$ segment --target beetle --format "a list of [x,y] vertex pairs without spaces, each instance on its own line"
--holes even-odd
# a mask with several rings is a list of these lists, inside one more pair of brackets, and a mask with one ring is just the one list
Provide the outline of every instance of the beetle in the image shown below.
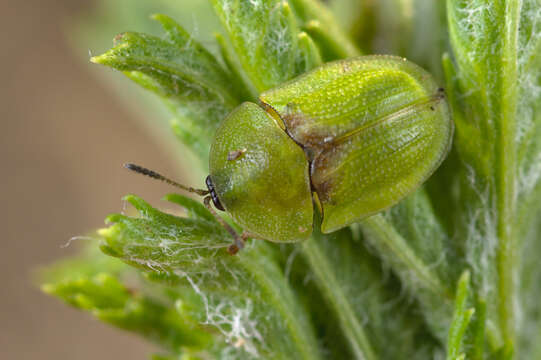
[[[203,202],[235,239],[228,251],[233,254],[243,247],[245,238],[259,238],[277,242],[297,242],[308,238],[312,233],[314,206],[322,215],[321,232],[330,233],[390,207],[418,188],[438,167],[450,149],[454,127],[443,89],[439,88],[429,73],[406,59],[392,56],[372,55],[327,63],[261,94],[258,103],[245,102],[232,111],[222,122],[216,132],[209,154],[209,175],[206,179],[207,190],[188,188],[152,171],[133,164],[126,164],[129,169],[156,178],[205,197]],[[212,208],[211,201],[216,209],[227,212],[245,231],[239,236]]]

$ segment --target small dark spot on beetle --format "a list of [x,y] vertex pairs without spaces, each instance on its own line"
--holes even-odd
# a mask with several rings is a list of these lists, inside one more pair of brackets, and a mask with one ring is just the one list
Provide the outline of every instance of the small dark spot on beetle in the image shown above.
[[434,106],[430,106],[430,109],[433,111],[435,111],[435,107]]
[[438,87],[438,92],[442,92],[441,93],[445,92],[445,89],[441,87],[439,89]]
[[228,153],[227,160],[230,161],[236,160],[242,156],[247,150],[248,149],[244,148],[242,149],[231,151]]

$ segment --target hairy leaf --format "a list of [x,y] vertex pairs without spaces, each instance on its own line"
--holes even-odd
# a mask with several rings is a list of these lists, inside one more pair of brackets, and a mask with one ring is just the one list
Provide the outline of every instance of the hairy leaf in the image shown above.
[[173,353],[182,354],[205,352],[217,345],[211,332],[201,326],[186,312],[179,312],[175,302],[180,302],[181,296],[190,301],[189,293],[190,289],[171,292],[161,286],[155,286],[144,281],[130,268],[116,259],[95,253],[94,249],[88,249],[83,256],[62,262],[42,272],[41,276],[45,283],[41,288],[47,293],[60,298],[68,304],[91,313],[97,318],[116,327],[133,332],[161,345]]
[[223,350],[222,356],[260,356],[266,358],[296,358],[313,359],[318,358],[318,348],[307,314],[294,297],[281,269],[277,265],[276,254],[272,247],[262,241],[251,243],[237,256],[228,255],[227,246],[233,241],[200,203],[191,202],[176,195],[167,198],[187,207],[194,216],[185,218],[163,213],[153,208],[137,197],[130,196],[126,199],[137,208],[142,217],[136,218],[114,215],[108,219],[115,223],[110,227],[100,231],[105,241],[101,249],[108,254],[120,258],[129,263],[147,270],[167,281],[190,285],[199,296],[204,307],[197,315],[200,322],[218,330],[230,346]]
[[[531,104],[539,102],[539,71],[538,54],[533,50],[537,45],[538,22],[541,18],[538,1],[498,1],[494,2],[451,0],[447,2],[449,28],[454,60],[444,59],[447,81],[453,96],[452,103],[455,114],[457,150],[465,166],[457,173],[461,187],[458,201],[461,205],[458,224],[462,224],[458,234],[464,242],[464,250],[473,269],[472,278],[483,297],[487,299],[488,319],[499,323],[504,343],[503,353],[508,355],[513,352],[517,322],[517,253],[525,222],[519,216],[519,207],[529,208],[532,191],[537,187],[536,163],[537,146],[528,141],[528,134],[536,133],[540,119],[536,114],[536,106]],[[538,64],[529,70],[527,64],[530,60]],[[536,205],[527,210],[535,213]]]
[[182,28],[171,19],[163,15],[155,15],[154,18],[161,23],[168,36],[164,39],[140,33],[127,32],[116,36],[116,46],[104,54],[92,58],[93,62],[109,66],[121,71],[138,84],[162,97],[173,112],[175,118],[179,125],[178,133],[183,141],[194,149],[203,160],[208,156],[208,148],[216,128],[224,116],[241,101],[235,84],[230,75],[214,57]]
[[259,92],[271,88],[296,75],[295,68],[298,55],[298,26],[294,15],[288,3],[283,1],[273,0],[236,1],[226,0],[211,0],[216,12],[220,19],[226,31],[241,64],[248,77]]
[[[433,357],[438,353],[437,343],[426,331],[426,326],[416,314],[420,309],[401,294],[395,278],[382,270],[378,259],[371,255],[359,239],[355,239],[350,229],[345,229],[326,236],[316,231],[313,238],[303,244],[301,252],[309,266],[311,276],[337,318],[343,334],[347,339],[355,358],[366,359],[394,359],[406,357],[412,359],[424,359]],[[388,346],[389,339],[398,339],[394,346]],[[408,332],[402,331],[407,327]]]

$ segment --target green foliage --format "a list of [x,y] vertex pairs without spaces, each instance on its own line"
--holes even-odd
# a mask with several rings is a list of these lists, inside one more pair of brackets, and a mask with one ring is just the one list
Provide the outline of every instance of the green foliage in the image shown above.
[[208,158],[208,149],[214,133],[221,119],[240,102],[237,92],[236,83],[211,54],[170,18],[163,15],[155,15],[154,19],[161,23],[168,36],[164,39],[144,34],[128,32],[119,35],[115,38],[116,46],[101,56],[93,57],[91,61],[112,67],[123,72],[138,84],[162,97],[170,107],[179,123],[177,132],[182,140],[195,151],[203,160]]
[[[59,263],[49,268],[42,275],[50,281],[42,287],[43,291],[60,298],[70,305],[92,313],[96,318],[119,328],[134,332],[164,347],[164,349],[174,354],[189,354],[196,351],[206,351],[213,348],[214,339],[212,333],[200,326],[191,313],[193,307],[190,295],[185,289],[177,288],[173,291],[166,287],[148,282],[132,269],[122,263],[98,253],[93,249],[88,248],[82,256]],[[182,293],[187,304],[179,300]]]
[[[114,48],[91,60],[115,68],[163,100],[173,113],[175,133],[199,158],[203,169],[207,168],[209,144],[220,121],[242,101],[254,101],[258,94],[326,61],[372,51],[405,56],[425,67],[445,84],[456,128],[452,153],[426,186],[386,212],[329,235],[320,234],[316,225],[312,238],[298,245],[279,245],[253,239],[236,257],[226,253],[231,238],[201,203],[179,195],[168,195],[165,199],[184,208],[183,216],[162,213],[134,195],[126,198],[137,210],[140,216],[112,215],[107,220],[113,224],[97,233],[102,254],[95,243],[79,257],[56,264],[43,272],[43,290],[117,327],[131,331],[159,344],[164,351],[154,359],[260,358],[405,359],[533,359],[541,357],[541,314],[538,300],[541,293],[541,269],[537,256],[540,252],[541,156],[541,6],[540,0],[446,0],[329,1],[330,10],[316,0],[211,0],[212,7],[225,30],[212,45],[209,41],[214,22],[209,19],[202,32],[186,31],[168,16],[155,15],[166,36],[149,35],[148,24],[138,20],[152,8],[142,0],[128,0],[104,4],[109,14],[130,13],[130,17],[109,18],[108,27],[127,26],[146,31],[119,34]],[[177,18],[187,4],[163,1],[163,7]]]
[[289,358],[310,359],[317,358],[317,343],[307,315],[294,296],[281,269],[278,265],[275,250],[262,241],[251,242],[238,256],[230,256],[225,248],[232,242],[225,231],[202,204],[191,201],[179,195],[168,195],[167,200],[181,204],[189,210],[191,217],[179,217],[163,213],[151,207],[139,198],[132,196],[125,198],[140,212],[140,217],[136,218],[119,215],[110,216],[108,220],[115,223],[111,227],[99,231],[104,240],[101,248],[105,253],[122,259],[130,264],[147,270],[154,279],[170,284],[191,286],[200,299],[198,315],[201,323],[215,326],[229,345],[223,349],[221,356],[261,356],[265,358]]
[[447,359],[451,360],[458,359],[464,359],[465,355],[462,351],[462,344],[464,335],[475,310],[472,308],[467,308],[467,304],[468,296],[470,275],[468,271],[464,272],[459,281],[456,294],[455,305],[455,309],[452,322],[449,331],[447,347]]
[[[360,233],[354,234],[348,227],[327,236],[320,233],[316,225],[312,241],[303,242],[301,249],[302,256],[305,261],[297,271],[311,278],[325,299],[331,311],[337,318],[340,329],[350,346],[351,352],[350,357],[366,359],[399,359],[406,353],[416,359],[430,358],[439,353],[438,342],[426,330],[426,324],[423,318],[419,316],[419,304],[405,301],[398,279],[382,268],[380,262],[363,243]],[[400,339],[390,347],[389,339]]]

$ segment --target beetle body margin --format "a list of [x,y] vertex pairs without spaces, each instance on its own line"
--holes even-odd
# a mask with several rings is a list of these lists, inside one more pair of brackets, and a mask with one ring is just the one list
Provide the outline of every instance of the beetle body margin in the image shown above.
[[[260,95],[260,104],[243,103],[225,119],[218,130],[210,152],[210,174],[220,202],[238,223],[251,233],[272,241],[291,242],[305,239],[311,234],[313,207],[311,190],[315,191],[323,216],[321,230],[326,234],[390,207],[415,190],[434,172],[449,151],[453,130],[453,125],[445,97],[428,72],[405,59],[391,56],[364,56],[325,64]],[[239,149],[247,150],[237,159],[227,162],[228,154]]]

